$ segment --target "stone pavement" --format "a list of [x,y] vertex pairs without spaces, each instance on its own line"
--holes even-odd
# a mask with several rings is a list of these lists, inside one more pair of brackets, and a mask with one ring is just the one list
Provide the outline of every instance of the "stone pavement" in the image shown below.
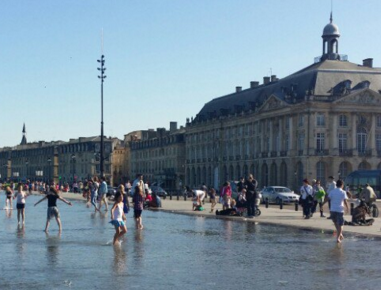
[[[204,206],[205,210],[203,211],[192,211],[192,203],[190,199],[184,201],[182,197],[178,201],[175,196],[172,201],[167,197],[164,201],[162,198],[162,207],[160,210],[171,213],[201,216],[207,218],[213,218],[233,220],[239,222],[255,222],[263,224],[269,224],[292,227],[303,229],[323,231],[331,233],[335,230],[332,221],[325,218],[321,218],[319,213],[315,214],[311,219],[305,220],[302,216],[302,210],[300,206],[298,211],[287,209],[280,210],[279,208],[273,207],[265,208],[264,204],[260,206],[262,214],[258,217],[250,219],[244,217],[216,216],[215,213],[210,213],[210,203],[206,202]],[[355,235],[375,237],[381,237],[381,218],[375,218],[373,226],[344,226],[344,233],[350,233]],[[66,193],[62,193],[63,197],[70,199],[80,200],[84,201],[82,194]],[[351,216],[348,214],[344,216],[347,221],[351,221]],[[217,204],[215,209],[221,210],[223,205]],[[328,215],[328,211],[324,214]]]

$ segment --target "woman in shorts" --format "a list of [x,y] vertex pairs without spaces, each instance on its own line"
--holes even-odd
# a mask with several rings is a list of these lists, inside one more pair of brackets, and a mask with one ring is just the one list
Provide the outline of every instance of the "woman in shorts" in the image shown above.
[[8,185],[6,188],[6,204],[5,209],[11,209],[13,208],[12,199],[13,192],[11,188]]
[[57,199],[58,199],[71,206],[72,206],[72,203],[59,196],[58,191],[53,187],[51,187],[49,192],[47,195],[33,205],[35,206],[44,200],[47,199],[48,201],[47,218],[45,230],[46,234],[48,231],[49,226],[50,222],[50,219],[54,217],[56,219],[59,229],[59,233],[61,233],[62,229],[62,228],[59,211],[57,205]]

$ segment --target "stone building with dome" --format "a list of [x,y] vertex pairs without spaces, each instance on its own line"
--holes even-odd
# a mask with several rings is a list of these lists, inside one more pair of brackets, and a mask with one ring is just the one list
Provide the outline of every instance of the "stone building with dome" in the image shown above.
[[381,68],[373,68],[373,60],[369,58],[364,60],[362,64],[351,63],[345,55],[339,54],[339,28],[333,22],[331,13],[330,23],[324,27],[322,38],[322,54],[313,64],[280,80],[276,76],[264,77],[263,84],[252,82],[247,90],[237,86],[234,93],[216,98],[205,104],[195,118],[186,123],[186,184],[196,187],[203,183],[219,188],[225,180],[235,180],[252,172],[259,182],[260,187],[272,185],[286,186],[297,190],[304,178],[321,180],[324,185],[331,174],[336,178],[344,178],[352,171],[359,169],[381,169],[380,157],[381,149]]

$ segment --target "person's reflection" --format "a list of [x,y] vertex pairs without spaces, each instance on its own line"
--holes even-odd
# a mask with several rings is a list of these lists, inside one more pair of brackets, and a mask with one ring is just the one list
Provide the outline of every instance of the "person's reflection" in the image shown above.
[[113,247],[114,251],[114,255],[113,272],[118,274],[122,274],[126,272],[127,265],[126,263],[126,259],[127,255],[125,249],[126,248],[122,245],[116,245]]
[[23,225],[18,225],[17,228],[16,234],[17,238],[17,242],[15,244],[16,248],[16,252],[18,255],[20,260],[23,258],[26,250],[26,244],[24,239],[25,237],[25,226]]
[[144,257],[144,243],[143,245],[144,238],[144,234],[142,230],[140,230],[136,229],[134,235],[134,252],[137,262],[142,262]]
[[54,266],[58,263],[58,257],[59,251],[60,245],[59,247],[59,242],[61,235],[59,232],[56,236],[50,236],[49,233],[46,233],[46,241],[47,251],[46,255],[47,255],[48,264]]
[[225,232],[225,236],[226,240],[230,241],[232,237],[232,221],[228,221],[230,220],[224,222]]
[[14,210],[10,209],[6,209],[5,212],[6,212],[6,216],[7,218],[11,218],[12,216],[12,211]]

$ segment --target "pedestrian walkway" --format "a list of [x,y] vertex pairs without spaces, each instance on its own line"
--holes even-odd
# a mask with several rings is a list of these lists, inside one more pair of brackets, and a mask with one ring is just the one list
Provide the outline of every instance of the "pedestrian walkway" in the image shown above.
[[[332,221],[326,218],[321,218],[318,212],[311,219],[305,220],[302,216],[302,211],[300,206],[298,211],[288,209],[270,208],[266,208],[262,204],[260,208],[263,213],[258,217],[250,219],[244,217],[224,216],[216,216],[215,213],[210,213],[210,203],[205,203],[204,207],[205,211],[192,211],[192,201],[190,200],[184,201],[183,199],[177,200],[175,197],[172,201],[167,198],[162,201],[162,207],[160,210],[171,213],[192,215],[197,216],[201,216],[207,218],[227,219],[242,222],[252,222],[256,223],[278,225],[298,228],[302,229],[315,230],[329,232],[334,232],[334,226]],[[375,223],[371,226],[344,226],[344,233],[350,233],[361,236],[380,237],[381,239],[381,218],[375,218]],[[84,201],[82,194],[66,193],[62,193],[62,196],[69,199],[80,200]],[[222,205],[217,203],[215,209],[220,210],[222,209]],[[345,217],[346,221],[351,221],[351,217],[348,213]]]

